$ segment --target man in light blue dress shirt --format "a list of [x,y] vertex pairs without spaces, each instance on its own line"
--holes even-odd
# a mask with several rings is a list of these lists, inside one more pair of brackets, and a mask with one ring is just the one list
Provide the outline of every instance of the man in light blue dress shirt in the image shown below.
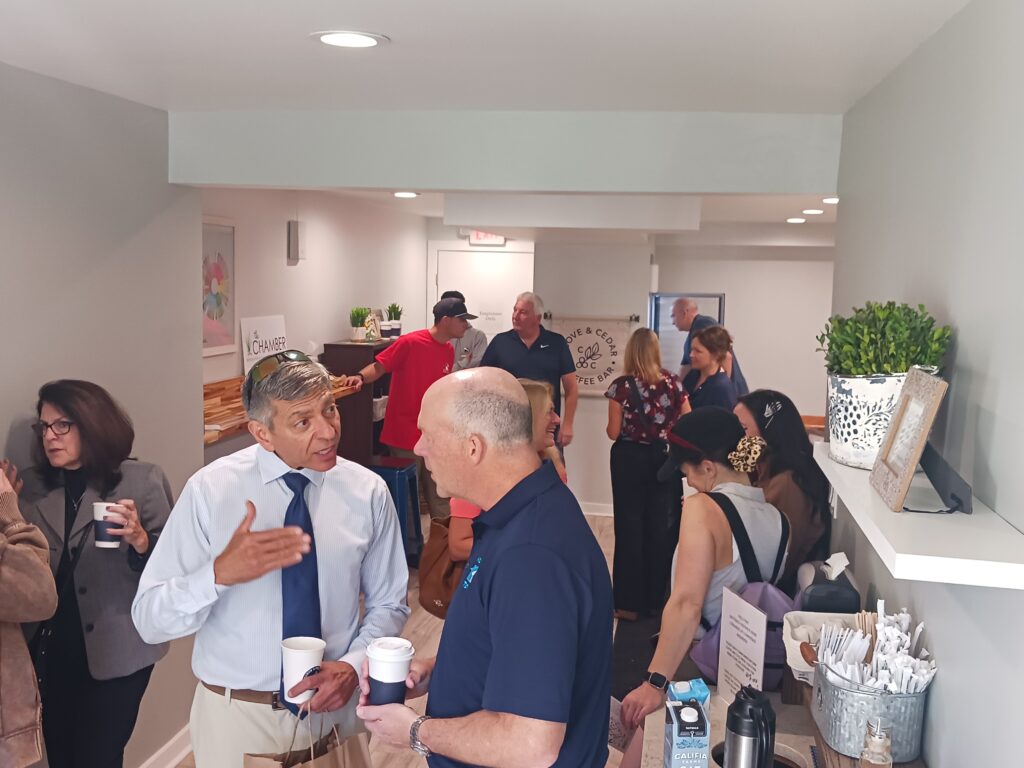
[[[321,670],[292,689],[291,696],[313,687],[318,690],[307,706],[314,735],[337,725],[350,766],[368,762],[365,737],[346,738],[363,730],[354,714],[358,677],[368,643],[378,637],[399,635],[410,612],[406,600],[408,573],[395,509],[385,483],[373,472],[336,456],[341,424],[326,369],[301,353],[289,351],[260,360],[246,376],[242,398],[256,444],[201,468],[187,483],[144,570],[131,614],[142,639],[153,644],[194,634],[193,671],[200,680],[193,702],[190,725],[196,768],[241,768],[244,754],[282,753],[290,750],[298,721],[281,703],[282,569],[299,563],[315,545],[322,637],[327,643]],[[314,538],[283,521],[294,496],[283,476],[300,473]],[[360,593],[364,594],[364,614],[360,614]]]

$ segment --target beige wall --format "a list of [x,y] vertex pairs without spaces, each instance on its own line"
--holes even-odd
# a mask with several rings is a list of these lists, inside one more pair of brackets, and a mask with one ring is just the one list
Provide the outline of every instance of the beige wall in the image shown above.
[[826,382],[823,356],[815,339],[832,311],[833,249],[822,247],[749,247],[727,246],[700,247],[668,246],[656,249],[656,260],[659,266],[659,291],[664,292],[725,293],[725,325],[735,339],[735,350],[750,388],[772,388],[787,394],[804,415],[824,415]]
[[[1014,0],[975,0],[848,113],[844,122],[839,190],[841,198],[837,236],[834,307],[840,312],[869,299],[923,302],[941,322],[953,324],[958,341],[946,373],[951,383],[936,435],[941,451],[973,485],[976,495],[1019,529],[1024,529],[1024,487],[1019,440],[1024,424],[1018,396],[1024,361],[1018,351],[1022,226],[1019,210],[1024,194],[1024,156],[1019,149],[1024,123],[1024,104],[1019,97],[1024,58],[1018,35],[1024,24],[1024,5]],[[927,643],[941,667],[930,695],[925,757],[931,768],[1019,764],[1019,697],[1014,688],[1024,676],[1020,637],[1024,636],[1024,592],[894,581],[858,530],[852,530],[844,513],[835,541],[852,552],[860,578],[894,605],[907,605],[927,624]]]
[[[646,321],[650,273],[651,246],[642,245],[558,245],[537,243],[535,247],[535,290],[543,298],[547,310],[556,316],[626,317],[635,313]],[[605,434],[608,408],[605,397],[580,396],[574,427],[575,437],[565,453],[570,487],[586,511],[611,514],[611,491],[609,461],[611,442]]]
[[[88,378],[106,387],[130,411],[136,430],[135,454],[163,466],[177,492],[202,461],[200,319],[196,304],[200,274],[200,201],[198,192],[167,184],[167,115],[155,110],[0,64],[0,232],[4,232],[0,253],[0,324],[6,336],[7,358],[0,381],[0,423],[4,453],[25,462],[36,391],[42,382],[59,377]],[[188,660],[190,642],[183,642],[156,668],[126,760],[128,766],[138,766],[185,725],[193,686]]]
[[[290,346],[307,351],[322,351],[323,343],[350,337],[349,310],[356,304],[382,308],[395,301],[405,309],[403,330],[413,330],[425,315],[423,286],[426,282],[426,219],[331,193],[265,190],[202,189],[203,215],[229,219],[236,225],[236,319],[283,313]],[[242,374],[240,353],[204,358],[203,381],[215,381]],[[293,218],[305,222],[306,259],[290,266],[286,261],[287,222]]]

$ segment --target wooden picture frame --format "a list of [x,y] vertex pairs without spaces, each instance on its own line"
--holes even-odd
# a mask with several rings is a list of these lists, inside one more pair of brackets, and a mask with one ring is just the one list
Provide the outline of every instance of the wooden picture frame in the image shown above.
[[905,499],[938,410],[948,386],[946,381],[915,366],[908,374],[897,402],[896,409],[870,475],[870,482],[892,511],[902,511]]
[[236,227],[232,219],[204,216],[202,230],[202,262],[203,282],[201,307],[203,328],[202,357],[207,357],[239,352],[238,335],[237,294],[235,256]]

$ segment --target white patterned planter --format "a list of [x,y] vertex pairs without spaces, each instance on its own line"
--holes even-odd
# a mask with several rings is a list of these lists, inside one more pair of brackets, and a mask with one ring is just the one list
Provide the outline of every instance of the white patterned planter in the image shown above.
[[360,326],[358,327],[352,327],[351,332],[352,330],[351,340],[359,342],[366,340],[367,330],[365,326]]
[[829,374],[828,380],[828,397],[827,416],[829,436],[829,456],[835,461],[853,467],[871,469],[889,427],[906,375],[906,374],[849,377]]

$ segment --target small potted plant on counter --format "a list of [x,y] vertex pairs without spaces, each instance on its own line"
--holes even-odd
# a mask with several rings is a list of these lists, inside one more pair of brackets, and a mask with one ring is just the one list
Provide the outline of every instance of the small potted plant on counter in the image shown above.
[[952,332],[950,326],[938,326],[923,305],[913,306],[891,302],[868,302],[848,316],[835,315],[829,319],[822,334],[818,336],[819,350],[825,353],[828,382],[827,419],[831,459],[850,466],[870,469],[885,437],[907,373],[913,365],[928,368],[935,374],[939,371],[951,341]]
[[387,335],[393,337],[397,337],[401,335],[401,317],[404,309],[396,303],[390,303],[386,309],[389,326]]
[[370,307],[353,307],[350,311],[350,322],[352,330],[352,335],[351,337],[353,341],[365,341],[366,337],[366,331],[365,322],[371,311]]

